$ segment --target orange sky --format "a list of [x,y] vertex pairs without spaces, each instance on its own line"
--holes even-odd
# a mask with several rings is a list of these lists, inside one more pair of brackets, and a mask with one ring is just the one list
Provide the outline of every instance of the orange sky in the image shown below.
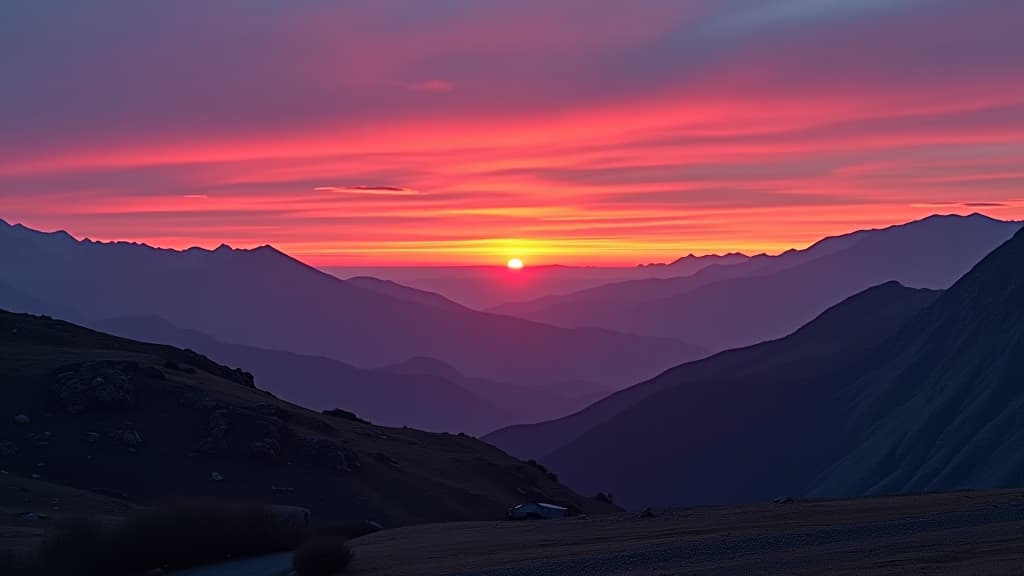
[[[26,8],[0,26],[0,49],[13,57],[13,96],[0,103],[5,130],[0,135],[0,218],[103,240],[126,239],[170,247],[270,244],[318,265],[489,264],[520,256],[529,263],[624,264],[671,260],[685,253],[778,251],[854,229],[892,224],[936,213],[980,211],[999,218],[1024,218],[1024,49],[1015,28],[1024,15],[1021,3],[994,1],[930,3],[917,0],[873,0],[856,9],[816,0],[781,0],[771,5],[740,0],[676,2],[641,0],[626,11],[623,3],[496,1],[489,7],[452,0],[434,13],[403,0],[351,7],[316,2],[235,4],[211,9],[206,3],[183,2],[154,15],[133,11],[129,3],[103,0],[106,9],[62,16]],[[13,33],[30,24],[48,24],[52,37]],[[187,43],[178,33],[199,15],[203,18]],[[112,35],[121,42],[95,46],[89,42]]]

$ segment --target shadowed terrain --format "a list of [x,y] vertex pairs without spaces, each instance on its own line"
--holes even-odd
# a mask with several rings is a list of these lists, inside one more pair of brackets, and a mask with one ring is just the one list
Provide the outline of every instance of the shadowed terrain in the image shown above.
[[373,519],[390,526],[415,522],[503,517],[508,506],[527,498],[551,499],[594,511],[612,509],[606,505],[577,495],[555,482],[540,469],[512,459],[500,451],[472,438],[376,426],[355,420],[341,413],[335,416],[320,414],[288,404],[255,387],[249,373],[227,368],[193,352],[117,338],[47,318],[0,312],[0,399],[5,413],[0,420],[0,467],[11,475],[32,476],[72,487],[111,494],[134,503],[153,503],[181,498],[211,498],[296,505],[310,508],[320,521]]
[[489,435],[488,440],[520,456],[539,458],[576,489],[612,491],[627,506],[761,501],[778,494],[861,495],[865,494],[1015,486],[1024,483],[1024,463],[1019,452],[1024,432],[1022,420],[1024,353],[1020,331],[1024,298],[1024,232],[1018,232],[944,293],[908,289],[889,282],[841,303],[789,337],[680,366],[650,381],[618,393],[574,415],[537,426],[516,427]]

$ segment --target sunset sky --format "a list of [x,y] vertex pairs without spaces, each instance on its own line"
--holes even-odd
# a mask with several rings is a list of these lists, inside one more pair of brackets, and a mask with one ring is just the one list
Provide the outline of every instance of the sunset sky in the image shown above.
[[824,235],[900,222],[937,212],[982,212],[999,218],[1024,218],[1024,1],[1006,0],[179,0],[168,2],[8,0],[0,8],[0,219],[105,240],[132,240],[170,247],[271,244],[309,262],[324,265],[498,263],[516,255],[529,263],[628,264],[672,259],[688,252],[771,251],[803,246]]

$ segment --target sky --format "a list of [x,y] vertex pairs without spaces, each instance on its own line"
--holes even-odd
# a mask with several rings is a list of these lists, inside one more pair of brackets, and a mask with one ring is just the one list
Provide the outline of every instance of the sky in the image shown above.
[[1024,219],[1024,3],[1019,0],[183,0],[165,3],[130,0],[5,0],[0,7],[0,219],[100,240],[133,240],[166,247],[272,245],[316,265],[413,265],[488,264],[519,256],[529,264],[619,265],[671,260],[685,253],[780,251],[854,229],[892,224],[936,213],[982,212],[998,218]]

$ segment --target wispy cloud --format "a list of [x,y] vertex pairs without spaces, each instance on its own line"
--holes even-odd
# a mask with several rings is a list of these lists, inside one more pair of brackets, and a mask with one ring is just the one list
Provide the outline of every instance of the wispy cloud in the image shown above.
[[[229,2],[165,2],[142,8],[127,0],[96,0],[115,9],[75,11],[74,18],[60,17],[43,3],[26,2],[16,18],[0,19],[0,54],[6,55],[0,121],[0,217],[102,239],[130,239],[171,246],[273,244],[300,256],[335,265],[369,253],[380,262],[480,262],[513,245],[534,262],[627,263],[672,259],[685,252],[780,250],[859,227],[875,227],[946,211],[1024,219],[1024,79],[1019,72],[1024,3],[1007,0],[633,0],[510,0],[434,2],[248,2],[243,19]],[[138,34],[154,21],[191,26],[189,42],[169,34]]]
[[357,186],[321,186],[313,188],[315,191],[345,194],[388,196],[415,196],[420,195],[419,191],[407,188],[390,186],[370,186],[361,185]]

